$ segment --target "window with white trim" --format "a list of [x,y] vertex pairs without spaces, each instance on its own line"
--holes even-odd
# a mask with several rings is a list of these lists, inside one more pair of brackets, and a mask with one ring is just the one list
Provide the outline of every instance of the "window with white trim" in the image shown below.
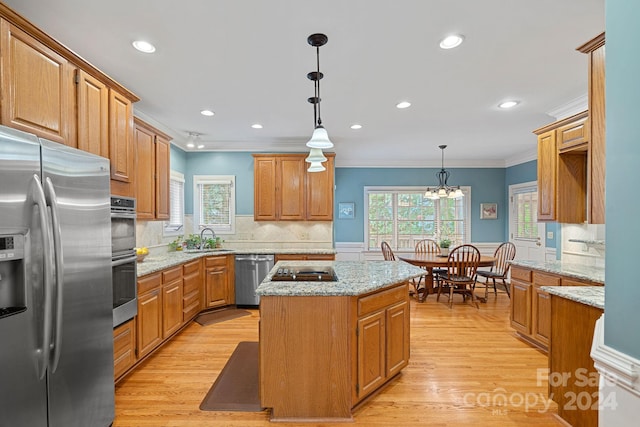
[[235,233],[235,176],[221,175],[194,175],[194,230],[198,232],[206,227],[213,229],[218,234],[231,234]]
[[461,187],[464,197],[456,199],[443,198],[434,200],[423,197],[427,187],[365,187],[365,238],[368,250],[378,250],[382,241],[387,241],[394,250],[414,251],[416,242],[429,237],[438,241],[444,238],[448,238],[455,244],[470,243],[471,227],[471,212],[470,205],[471,187]]
[[170,217],[169,221],[164,221],[163,234],[165,236],[174,236],[184,234],[184,186],[185,180],[183,174],[172,170],[170,173],[170,189],[169,187],[170,202],[169,211]]
[[512,238],[526,240],[538,240],[537,210],[538,200],[538,195],[537,186],[530,186],[517,188],[512,194],[513,200],[513,217]]

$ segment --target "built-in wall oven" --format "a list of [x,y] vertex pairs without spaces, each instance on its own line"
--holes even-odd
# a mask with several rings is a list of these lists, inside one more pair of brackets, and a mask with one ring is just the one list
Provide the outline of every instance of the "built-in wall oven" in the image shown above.
[[117,196],[111,196],[111,228],[112,250],[112,275],[113,297],[113,323],[114,327],[119,325],[134,317],[137,313],[137,273],[136,266],[137,258],[135,249],[136,243],[135,231],[136,227],[136,216],[135,199]]

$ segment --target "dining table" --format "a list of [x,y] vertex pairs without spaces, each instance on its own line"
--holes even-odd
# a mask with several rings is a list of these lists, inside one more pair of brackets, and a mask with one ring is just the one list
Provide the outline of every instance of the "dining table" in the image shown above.
[[[436,253],[406,253],[404,254],[396,254],[396,257],[401,260],[424,269],[425,269],[427,273],[424,277],[425,283],[425,292],[417,292],[416,297],[419,302],[424,302],[427,296],[428,295],[434,293],[433,268],[447,268],[448,262],[448,255],[443,255]],[[496,258],[492,256],[481,255],[478,267],[491,267],[495,263]],[[482,302],[486,302],[485,298],[478,297]]]

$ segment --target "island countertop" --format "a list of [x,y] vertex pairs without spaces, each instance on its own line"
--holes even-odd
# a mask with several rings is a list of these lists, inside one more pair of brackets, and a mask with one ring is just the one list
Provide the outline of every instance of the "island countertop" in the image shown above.
[[600,286],[543,286],[541,289],[551,294],[603,310],[605,309],[604,300],[604,287]]
[[[256,290],[256,294],[263,296],[352,296],[364,294],[426,274],[424,270],[401,261],[281,261],[276,264]],[[299,267],[302,266],[333,267],[338,280],[334,282],[272,281],[271,279],[278,268],[287,267]]]

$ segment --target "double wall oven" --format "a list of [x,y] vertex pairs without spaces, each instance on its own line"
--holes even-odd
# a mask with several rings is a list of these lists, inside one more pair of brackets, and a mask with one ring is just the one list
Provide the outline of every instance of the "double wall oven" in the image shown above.
[[112,250],[112,275],[113,297],[113,323],[114,327],[119,325],[134,317],[137,313],[137,273],[136,266],[137,258],[135,249],[136,243],[136,214],[135,199],[117,196],[111,196],[111,228]]

